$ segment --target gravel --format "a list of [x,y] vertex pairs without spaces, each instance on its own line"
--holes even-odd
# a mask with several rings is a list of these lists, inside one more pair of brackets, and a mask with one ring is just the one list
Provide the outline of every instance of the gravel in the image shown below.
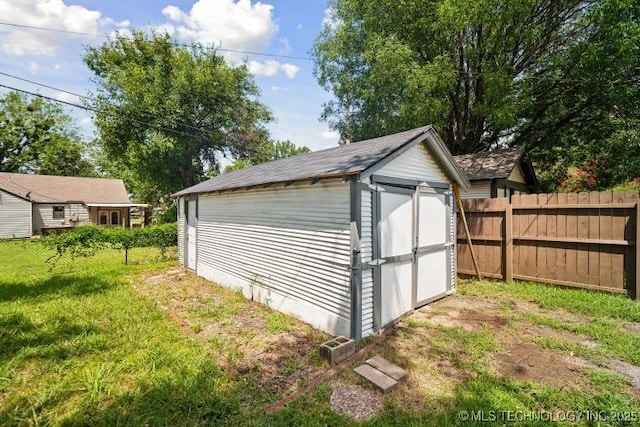
[[376,415],[383,410],[384,405],[383,398],[380,394],[372,390],[366,389],[357,385],[348,385],[340,384],[335,386],[330,399],[331,405],[335,412],[348,416],[358,421],[365,421]]

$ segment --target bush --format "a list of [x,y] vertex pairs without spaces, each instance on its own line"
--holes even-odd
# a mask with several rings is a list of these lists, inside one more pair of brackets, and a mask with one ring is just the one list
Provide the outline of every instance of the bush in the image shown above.
[[125,249],[125,263],[128,262],[128,250],[135,247],[154,247],[160,249],[163,256],[167,248],[177,245],[177,223],[172,223],[143,228],[127,228],[95,226],[91,225],[74,228],[68,231],[48,235],[41,238],[40,242],[46,247],[55,251],[55,254],[46,261],[55,264],[61,257],[68,253],[73,257],[80,256],[91,256],[99,250],[107,248]]

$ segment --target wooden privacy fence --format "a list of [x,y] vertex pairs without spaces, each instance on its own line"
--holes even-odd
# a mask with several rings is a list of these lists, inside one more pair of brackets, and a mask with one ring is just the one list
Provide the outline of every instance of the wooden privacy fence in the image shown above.
[[[640,271],[636,267],[639,260],[638,205],[640,201],[637,192],[587,192],[579,193],[515,195],[510,202],[507,198],[465,200],[463,204],[474,249],[482,275],[509,281],[514,279],[541,282],[627,294],[631,297],[640,298]],[[458,273],[468,275],[475,275],[467,238],[459,216],[458,221],[458,250],[457,254]]]

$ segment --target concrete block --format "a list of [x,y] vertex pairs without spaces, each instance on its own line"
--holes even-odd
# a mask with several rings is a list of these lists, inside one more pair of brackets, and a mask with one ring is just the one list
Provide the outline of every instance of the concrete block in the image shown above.
[[319,352],[324,358],[330,362],[331,366],[335,366],[355,353],[355,342],[353,339],[349,339],[343,336],[340,336],[323,343],[319,347]]
[[380,371],[367,364],[364,364],[354,369],[355,372],[375,385],[378,389],[384,393],[386,393],[396,387],[398,383],[397,381]]
[[407,371],[392,363],[380,356],[375,356],[365,361],[367,364],[375,368],[390,377],[397,381],[399,381],[409,373]]

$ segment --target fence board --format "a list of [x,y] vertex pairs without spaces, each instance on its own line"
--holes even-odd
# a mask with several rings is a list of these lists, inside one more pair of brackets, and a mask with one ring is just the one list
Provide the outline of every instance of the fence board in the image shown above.
[[[503,278],[508,277],[624,293],[636,297],[636,286],[640,286],[636,265],[637,254],[640,249],[637,245],[637,209],[639,197],[637,192],[618,193],[604,192],[585,193],[514,195],[510,201],[505,198],[497,199],[465,200],[464,204],[474,246],[482,273],[488,277]],[[473,271],[469,248],[466,237],[459,233],[458,240],[458,270],[465,273]]]

